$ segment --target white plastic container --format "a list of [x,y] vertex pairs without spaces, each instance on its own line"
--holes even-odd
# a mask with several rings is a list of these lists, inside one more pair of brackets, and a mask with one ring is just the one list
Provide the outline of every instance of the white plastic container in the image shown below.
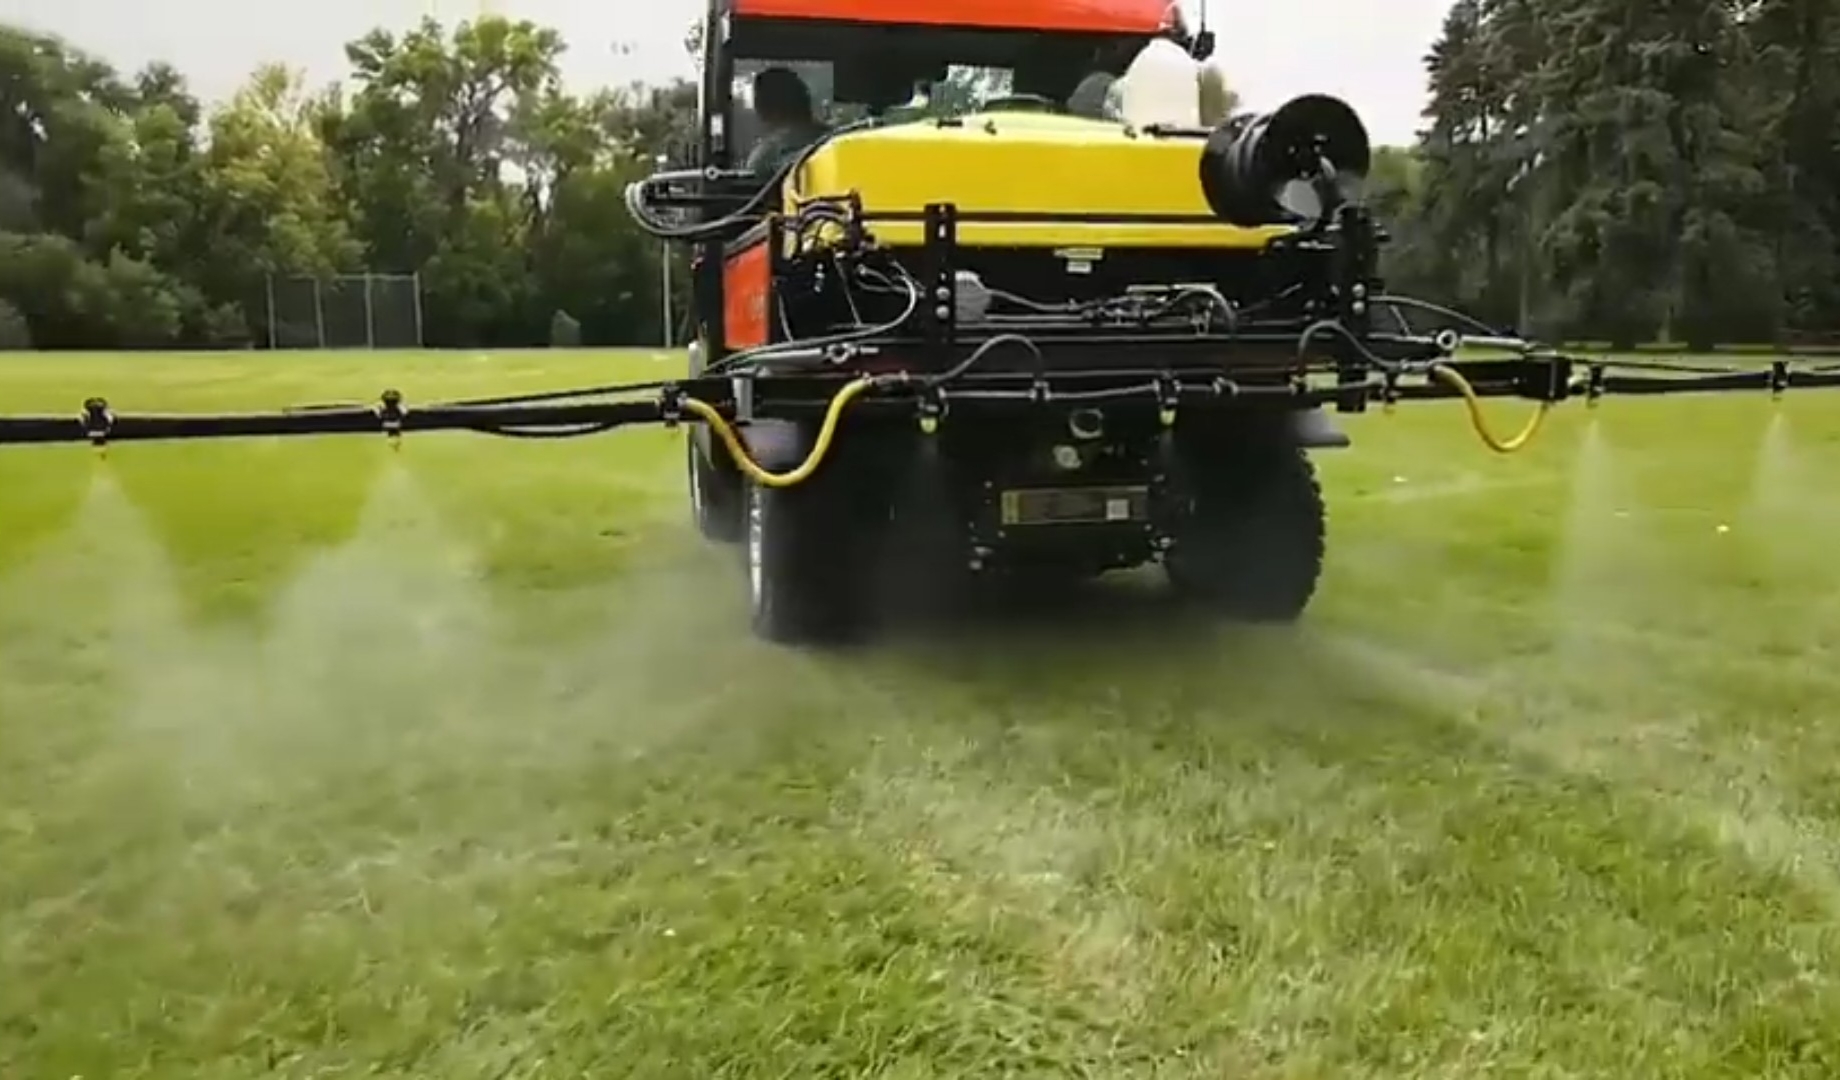
[[1139,52],[1117,84],[1122,116],[1126,122],[1136,127],[1158,125],[1194,128],[1201,125],[1199,98],[1200,64],[1175,42],[1160,38],[1151,42]]

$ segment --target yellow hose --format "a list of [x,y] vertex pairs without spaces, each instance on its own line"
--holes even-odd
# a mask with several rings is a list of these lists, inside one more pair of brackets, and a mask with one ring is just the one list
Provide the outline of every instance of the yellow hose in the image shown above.
[[1551,408],[1551,402],[1541,402],[1524,427],[1513,436],[1504,439],[1491,430],[1483,414],[1481,402],[1472,385],[1455,369],[1442,364],[1435,364],[1430,367],[1430,373],[1456,390],[1464,400],[1473,430],[1490,449],[1503,454],[1512,453],[1525,448],[1538,432]]
[[710,404],[693,398],[685,398],[682,403],[684,410],[702,419],[722,441],[739,470],[762,486],[778,488],[790,487],[807,479],[816,471],[828,454],[843,412],[850,402],[876,384],[873,377],[861,377],[847,384],[832,398],[811,451],[802,463],[785,473],[771,473],[752,459],[731,424]]

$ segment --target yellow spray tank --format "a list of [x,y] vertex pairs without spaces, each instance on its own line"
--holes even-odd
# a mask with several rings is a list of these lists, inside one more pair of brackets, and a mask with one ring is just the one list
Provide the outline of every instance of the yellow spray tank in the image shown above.
[[1290,219],[1238,220],[1220,217],[1195,177],[1203,149],[1195,135],[1225,122],[1234,100],[1220,68],[1197,60],[1177,41],[1159,37],[1146,43],[1116,80],[1087,79],[1074,94],[1110,100],[1103,108],[1094,99],[1061,115],[1001,109],[939,121],[920,121],[842,135],[817,150],[794,174],[785,194],[788,212],[809,200],[855,195],[879,240],[902,247],[919,243],[921,210],[931,202],[952,202],[961,213],[958,241],[973,246],[1020,248],[1206,248],[1260,251],[1296,226]]

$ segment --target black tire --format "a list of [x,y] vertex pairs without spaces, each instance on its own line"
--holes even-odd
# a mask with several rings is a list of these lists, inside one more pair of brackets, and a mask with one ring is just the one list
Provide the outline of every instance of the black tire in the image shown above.
[[687,477],[694,523],[703,537],[718,543],[738,543],[743,537],[743,507],[738,473],[733,470],[723,470],[710,460],[692,429],[686,435]]
[[841,644],[856,637],[863,631],[869,606],[864,600],[862,563],[866,544],[860,520],[847,497],[848,488],[821,473],[790,488],[769,488],[750,479],[743,481],[743,569],[746,576],[752,629],[759,638],[782,644]]
[[1283,443],[1235,449],[1225,460],[1210,463],[1211,467],[1185,469],[1193,478],[1193,501],[1164,563],[1170,581],[1181,593],[1230,618],[1246,622],[1281,623],[1297,621],[1313,598],[1322,570],[1326,547],[1326,508],[1312,462],[1301,448]]

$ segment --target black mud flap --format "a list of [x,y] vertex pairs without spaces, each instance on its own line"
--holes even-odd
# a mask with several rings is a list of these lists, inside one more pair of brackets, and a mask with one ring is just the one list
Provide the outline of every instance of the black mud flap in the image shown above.
[[1320,408],[1310,408],[1292,412],[1290,422],[1291,430],[1297,446],[1307,449],[1347,448],[1353,444],[1350,436],[1340,429],[1329,415]]

